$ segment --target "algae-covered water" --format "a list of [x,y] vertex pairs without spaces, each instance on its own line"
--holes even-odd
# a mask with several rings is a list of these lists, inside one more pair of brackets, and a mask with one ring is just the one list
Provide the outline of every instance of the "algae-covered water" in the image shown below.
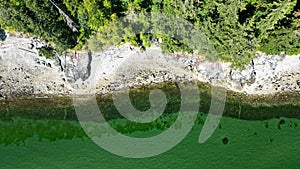
[[[106,151],[97,145],[87,136],[77,120],[71,98],[49,98],[41,99],[31,98],[2,101],[0,105],[0,168],[6,169],[25,168],[101,168],[232,168],[299,168],[300,164],[300,111],[299,96],[290,94],[267,96],[249,96],[228,91],[224,115],[218,127],[211,137],[203,144],[198,144],[198,138],[206,118],[210,103],[209,87],[200,85],[200,107],[197,119],[191,132],[174,148],[157,156],[140,159],[134,159],[117,156]],[[127,121],[115,112],[117,112],[109,96],[98,96],[98,104],[103,114],[113,128],[122,133],[134,137],[149,137],[165,131],[176,119],[180,101],[180,95],[176,94],[176,87],[172,89],[169,85],[159,87],[165,89],[168,102],[164,114],[152,123],[140,124]],[[134,90],[131,94],[133,105],[140,110],[147,110],[151,104],[147,101],[148,88]]]

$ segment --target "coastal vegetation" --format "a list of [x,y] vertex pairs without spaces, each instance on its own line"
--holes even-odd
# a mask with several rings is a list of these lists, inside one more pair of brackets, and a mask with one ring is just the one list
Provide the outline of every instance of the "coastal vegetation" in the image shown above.
[[[290,55],[300,53],[300,13],[299,9],[300,5],[299,1],[293,0],[230,0],[226,1],[218,0],[115,0],[56,0],[57,8],[48,0],[10,0],[8,1],[0,0],[0,24],[2,29],[27,33],[40,38],[51,45],[60,53],[70,49],[80,50],[85,49],[96,51],[104,49],[110,45],[117,45],[123,42],[129,43],[146,48],[156,39],[161,39],[163,49],[167,52],[187,52],[191,53],[194,49],[187,47],[185,43],[188,39],[181,39],[179,40],[157,32],[150,33],[143,30],[137,33],[129,28],[124,29],[123,33],[118,32],[119,25],[115,22],[117,19],[130,14],[136,14],[142,12],[160,12],[167,15],[174,16],[189,21],[194,28],[200,30],[208,37],[218,53],[218,57],[223,61],[232,63],[233,67],[240,68],[249,63],[254,56],[254,51],[261,51],[271,54],[277,54],[281,52],[285,52]],[[76,31],[70,29],[63,14],[61,14],[60,10],[77,24]],[[142,24],[148,24],[146,18]]]

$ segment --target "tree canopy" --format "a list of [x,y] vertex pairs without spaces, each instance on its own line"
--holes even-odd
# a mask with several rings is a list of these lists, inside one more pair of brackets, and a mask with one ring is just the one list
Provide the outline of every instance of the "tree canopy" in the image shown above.
[[[79,32],[73,32],[64,21],[63,17],[55,7],[47,0],[0,0],[0,22],[1,28],[21,32],[25,32],[38,37],[51,44],[57,50],[62,52],[68,49],[81,49],[85,44],[92,50],[98,50],[113,44],[118,45],[120,41],[149,48],[151,40],[158,38],[163,39],[162,46],[165,50],[170,52],[177,51],[184,51],[191,52],[194,50],[184,45],[189,39],[183,39],[179,40],[159,33],[153,33],[151,34],[143,32],[136,33],[132,32],[131,28],[125,28],[122,33],[118,32],[117,26],[114,22],[119,18],[124,16],[141,12],[160,12],[172,16],[176,16],[188,21],[196,28],[200,29],[209,38],[216,49],[221,60],[231,62],[234,67],[241,68],[251,60],[254,56],[254,52],[259,50],[271,54],[279,53],[283,51],[289,54],[295,54],[300,52],[300,43],[299,39],[300,35],[300,3],[296,0],[229,0],[225,1],[221,0],[56,0],[56,4],[78,25]],[[146,24],[147,20],[143,22]]]

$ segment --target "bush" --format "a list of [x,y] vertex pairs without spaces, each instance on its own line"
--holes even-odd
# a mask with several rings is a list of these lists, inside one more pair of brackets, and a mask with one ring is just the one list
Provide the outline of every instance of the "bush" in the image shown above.
[[43,56],[47,58],[47,59],[51,58],[55,56],[55,52],[53,48],[48,46],[44,47],[38,48],[39,56]]

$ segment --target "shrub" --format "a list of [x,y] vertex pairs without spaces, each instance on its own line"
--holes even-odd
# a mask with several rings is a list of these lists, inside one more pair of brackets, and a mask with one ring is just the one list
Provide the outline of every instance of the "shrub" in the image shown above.
[[47,59],[51,58],[55,56],[55,52],[53,48],[51,47],[46,46],[44,47],[38,48],[39,56],[43,56],[47,58]]

